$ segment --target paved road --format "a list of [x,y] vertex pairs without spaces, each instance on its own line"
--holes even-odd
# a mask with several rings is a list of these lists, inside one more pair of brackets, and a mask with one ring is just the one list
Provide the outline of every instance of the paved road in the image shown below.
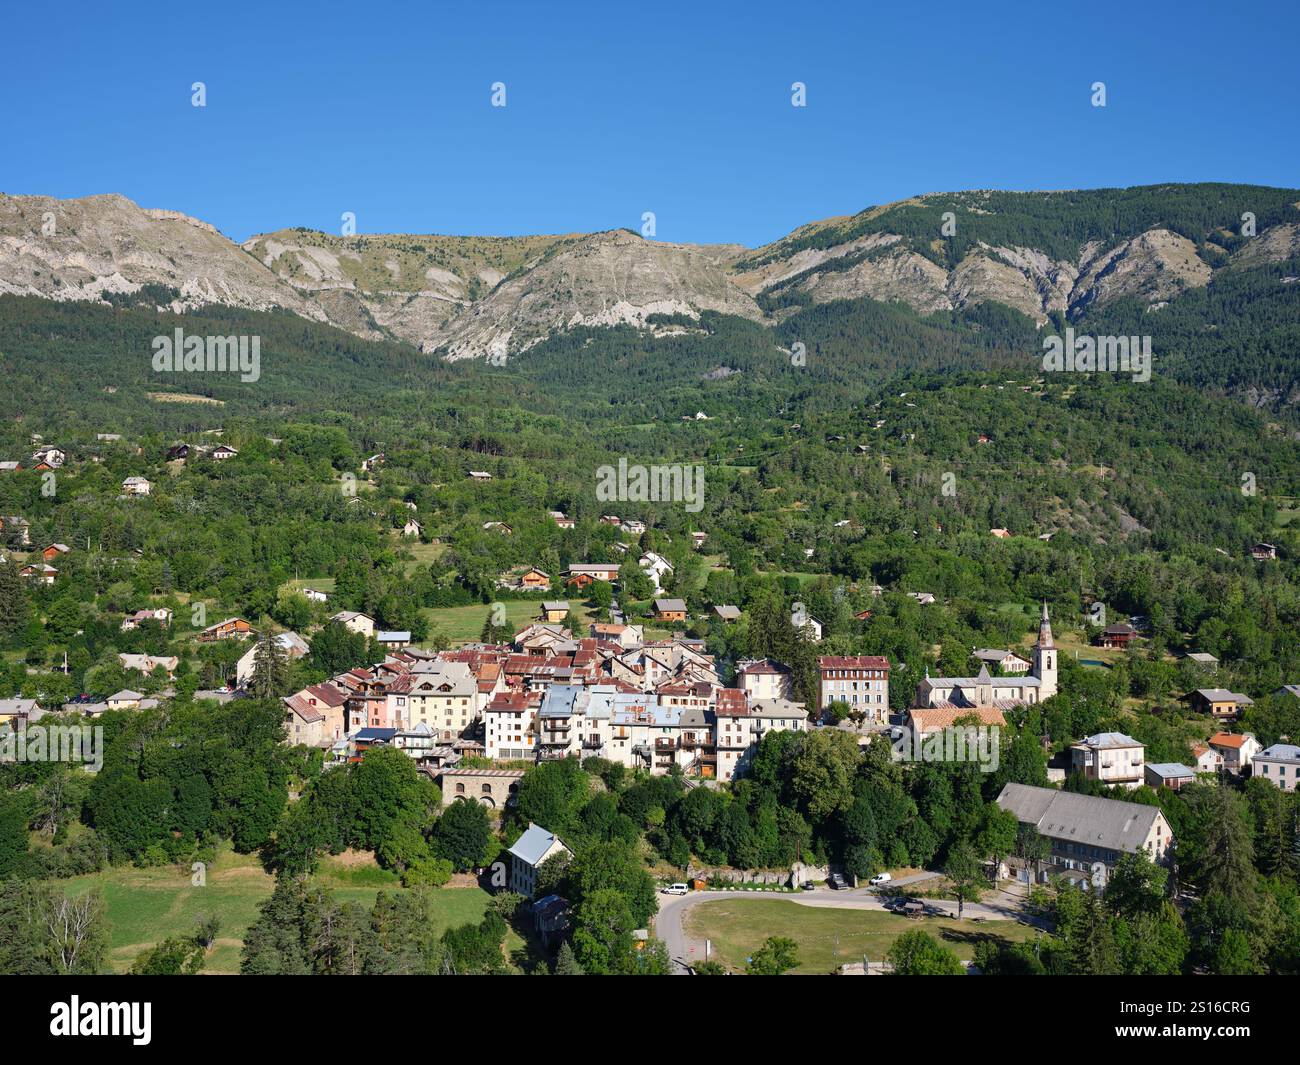
[[[688,966],[705,960],[704,941],[689,937],[685,931],[685,916],[695,906],[711,900],[745,898],[764,898],[785,901],[795,905],[829,908],[884,910],[883,899],[874,889],[862,888],[837,891],[819,886],[815,891],[794,894],[728,891],[693,891],[684,896],[659,895],[659,910],[655,927],[655,936],[665,942],[676,974],[688,974]],[[999,891],[983,903],[966,903],[962,916],[987,919],[1009,919],[1036,925],[1041,923],[1020,911],[1019,897]],[[955,918],[958,912],[955,901],[924,899],[928,912],[938,912]],[[894,881],[890,887],[904,886],[939,877],[939,873],[922,873]]]

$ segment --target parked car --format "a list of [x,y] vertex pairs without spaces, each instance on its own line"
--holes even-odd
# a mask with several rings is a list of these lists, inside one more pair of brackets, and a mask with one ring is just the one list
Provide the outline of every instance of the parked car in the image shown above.
[[804,881],[801,885],[801,890],[807,891],[811,891],[815,890],[815,884],[811,881]]
[[675,882],[662,889],[662,893],[670,895],[686,895],[689,890],[688,886],[684,883],[680,882]]
[[892,875],[886,871],[875,875],[871,877],[869,882],[871,886],[880,886],[888,883],[892,881]]
[[841,874],[835,873],[831,873],[827,879],[828,886],[836,890],[847,888],[847,882]]

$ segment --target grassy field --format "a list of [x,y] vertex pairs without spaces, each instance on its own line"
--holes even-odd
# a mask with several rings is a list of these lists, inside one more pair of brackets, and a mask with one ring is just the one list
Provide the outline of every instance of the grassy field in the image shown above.
[[[454,643],[474,642],[479,640],[490,606],[486,604],[472,604],[467,606],[443,608],[425,608],[423,612],[430,620],[430,632],[441,631]],[[518,631],[537,619],[540,611],[540,601],[514,600],[503,600],[509,626]],[[585,625],[590,621],[590,613],[577,598],[566,598]],[[588,634],[586,628],[574,636]]]
[[917,928],[925,930],[963,959],[970,959],[976,944],[987,938],[1012,942],[1031,939],[1035,930],[1012,921],[977,921],[930,917],[918,921],[883,911],[808,906],[781,899],[736,898],[703,902],[687,913],[686,930],[692,937],[711,940],[714,958],[733,971],[743,971],[748,957],[770,936],[784,936],[797,941],[799,964],[794,974],[826,974],[849,962],[861,962],[864,952],[872,962],[881,961],[898,935]]
[[[192,887],[190,869],[174,866],[150,868],[119,867],[60,883],[71,893],[78,894],[99,887],[103,892],[111,926],[109,964],[116,973],[127,970],[140,953],[170,936],[184,936],[192,933],[200,916],[216,915],[221,921],[220,935],[206,962],[204,973],[237,974],[244,933],[256,921],[258,906],[272,893],[274,882],[254,857],[226,853],[208,868],[206,887]],[[345,863],[343,859],[327,859],[316,881],[333,892],[337,900],[371,905],[379,890],[401,890],[394,876],[378,868],[368,855],[361,863]],[[435,896],[440,905],[439,930],[480,920],[490,895],[478,888],[444,887]],[[506,946],[514,950],[521,943],[512,932]]]

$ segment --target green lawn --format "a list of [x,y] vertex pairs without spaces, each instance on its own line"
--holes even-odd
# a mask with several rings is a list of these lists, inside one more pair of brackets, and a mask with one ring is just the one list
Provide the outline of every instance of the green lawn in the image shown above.
[[[425,608],[423,612],[430,620],[430,632],[441,631],[455,644],[478,641],[490,609],[489,604],[472,604],[467,606],[444,608]],[[537,620],[540,610],[540,601],[512,600],[503,600],[508,623],[516,632]],[[590,613],[577,597],[559,597],[568,601],[585,624],[590,622]],[[584,628],[583,632],[573,634],[585,636],[588,631]]]
[[[271,893],[275,884],[253,857],[226,853],[208,868],[206,887],[192,887],[189,867],[168,866],[145,869],[118,867],[59,883],[74,895],[98,887],[103,891],[111,927],[109,965],[116,972],[126,971],[140,953],[170,936],[190,935],[200,915],[216,915],[221,921],[219,937],[205,964],[204,973],[237,973],[244,933],[256,920],[258,907]],[[327,859],[316,879],[320,886],[328,888],[339,901],[354,901],[370,906],[379,890],[402,890],[393,877],[372,864],[345,867],[337,860]],[[437,890],[439,930],[480,920],[490,895],[478,888],[445,888]],[[520,945],[518,938],[512,932],[506,944],[510,950]]]
[[929,932],[963,959],[971,958],[976,943],[989,938],[1015,942],[1032,938],[1034,929],[1009,920],[979,921],[932,917],[916,920],[883,911],[807,906],[789,900],[740,898],[709,901],[694,907],[686,917],[686,930],[693,938],[711,940],[714,958],[733,971],[743,972],[748,957],[770,936],[784,936],[797,941],[799,964],[794,974],[826,974],[849,962],[861,962],[864,952],[871,962],[880,962],[898,935],[917,928]]

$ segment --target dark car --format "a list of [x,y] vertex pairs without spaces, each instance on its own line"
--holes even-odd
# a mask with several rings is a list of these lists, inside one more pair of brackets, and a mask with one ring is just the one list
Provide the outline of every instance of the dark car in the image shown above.
[[801,890],[807,891],[811,891],[815,890],[815,884],[811,881],[806,881],[801,884]]
[[828,886],[836,890],[844,889],[848,886],[844,877],[837,873],[831,873],[827,879]]

